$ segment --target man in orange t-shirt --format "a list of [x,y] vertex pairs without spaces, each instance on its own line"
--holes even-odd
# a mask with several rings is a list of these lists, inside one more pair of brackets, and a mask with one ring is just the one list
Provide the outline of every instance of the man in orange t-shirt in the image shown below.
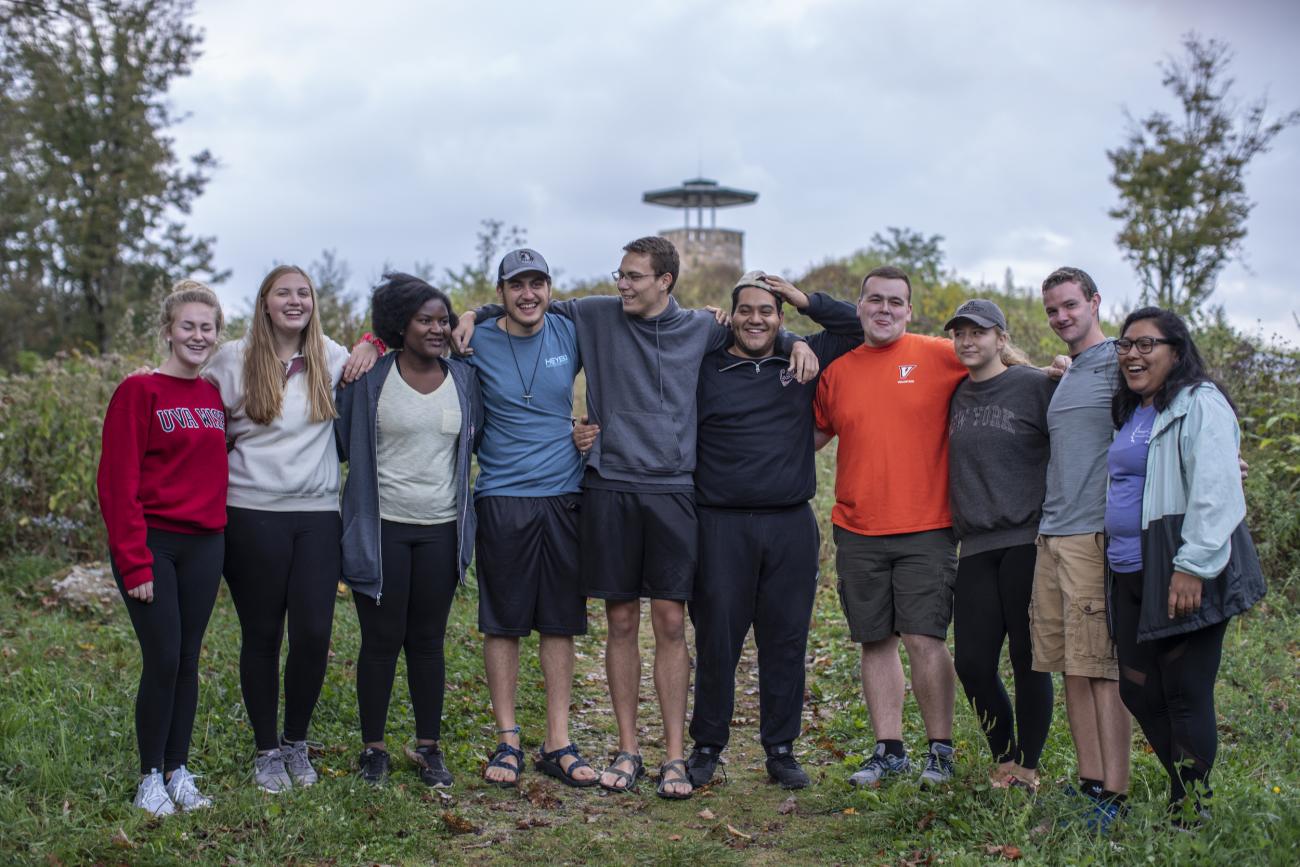
[[952,726],[956,680],[946,643],[956,569],[956,544],[951,525],[948,488],[948,410],[951,396],[967,370],[957,359],[950,340],[906,333],[912,312],[910,279],[900,268],[873,269],[864,280],[857,307],[865,335],[865,344],[841,357],[822,374],[815,403],[818,447],[839,436],[833,521],[839,594],[853,641],[860,643],[864,694],[877,740],[875,751],[849,779],[853,785],[878,785],[884,778],[908,772],[911,766],[901,737],[905,680],[897,648],[900,634],[911,663],[913,685],[930,743],[921,784],[937,784],[952,778]]

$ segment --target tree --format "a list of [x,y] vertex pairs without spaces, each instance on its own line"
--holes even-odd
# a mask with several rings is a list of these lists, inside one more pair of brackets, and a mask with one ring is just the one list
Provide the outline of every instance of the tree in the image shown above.
[[[0,213],[0,295],[9,309],[18,301],[29,306],[34,292],[51,327],[43,351],[88,342],[101,352],[108,350],[125,314],[143,322],[154,314],[148,303],[157,286],[188,275],[219,282],[225,275],[213,267],[213,239],[187,234],[182,220],[206,185],[217,161],[205,150],[183,161],[166,132],[181,120],[166,99],[171,80],[189,73],[203,37],[189,22],[193,0],[32,0],[0,7]],[[0,345],[23,339],[10,318],[0,325]]]
[[359,336],[364,329],[366,309],[357,310],[357,297],[347,288],[351,278],[351,269],[347,262],[339,258],[337,251],[333,249],[322,250],[320,259],[311,263],[307,270],[313,279],[316,290],[320,321],[325,334],[349,347]]
[[1242,256],[1247,218],[1253,206],[1245,191],[1244,175],[1252,158],[1266,151],[1279,132],[1300,120],[1300,111],[1269,120],[1266,97],[1240,107],[1232,96],[1233,80],[1227,73],[1232,58],[1227,44],[1190,33],[1183,38],[1185,58],[1162,63],[1162,83],[1175,95],[1182,113],[1175,118],[1158,110],[1139,122],[1131,119],[1127,143],[1107,153],[1113,168],[1111,178],[1121,201],[1109,214],[1123,223],[1116,240],[1140,278],[1143,303],[1153,303],[1193,317],[1214,291],[1216,278],[1227,263]]
[[443,287],[458,309],[470,309],[486,303],[496,303],[495,289],[498,263],[504,252],[524,246],[526,242],[526,229],[513,225],[507,228],[502,220],[488,218],[480,221],[480,228],[476,235],[476,257],[474,262],[465,264],[457,270],[446,269]]

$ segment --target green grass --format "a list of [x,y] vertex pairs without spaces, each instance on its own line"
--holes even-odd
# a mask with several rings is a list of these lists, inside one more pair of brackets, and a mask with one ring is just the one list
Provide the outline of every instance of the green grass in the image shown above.
[[[991,863],[1014,845],[1028,864],[1300,863],[1300,746],[1292,735],[1300,702],[1298,619],[1282,604],[1253,613],[1230,627],[1219,684],[1221,748],[1215,774],[1215,821],[1195,836],[1166,831],[1162,814],[1166,783],[1163,771],[1135,735],[1132,813],[1109,839],[1098,840],[1076,824],[1058,824],[1071,810],[1054,781],[1072,771],[1073,757],[1060,699],[1042,767],[1047,782],[1038,798],[987,787],[989,760],[972,714],[960,703],[957,717],[958,780],[938,792],[922,793],[909,781],[867,793],[850,790],[845,781],[872,740],[859,693],[856,648],[848,642],[833,590],[824,575],[810,642],[810,693],[800,751],[815,785],[793,796],[793,812],[782,812],[790,794],[766,783],[759,746],[752,644],[742,662],[727,781],[683,802],[660,801],[645,782],[638,794],[615,796],[569,789],[528,770],[522,791],[501,791],[478,782],[484,755],[494,743],[471,588],[457,597],[449,630],[444,748],[458,783],[448,801],[419,784],[399,749],[413,728],[400,667],[388,730],[396,764],[390,785],[374,790],[352,777],[358,740],[353,671],[359,636],[350,599],[339,599],[327,683],[313,722],[312,738],[323,743],[320,785],[275,798],[254,792],[249,783],[253,742],[238,690],[238,624],[224,588],[217,603],[201,659],[201,695],[191,763],[217,806],[197,814],[148,821],[129,805],[136,782],[132,706],[139,652],[123,609],[91,616],[48,604],[46,575],[65,564],[32,556],[0,562],[0,582],[11,598],[0,614],[0,863],[241,863],[245,864],[496,863]],[[573,740],[599,764],[616,746],[601,667],[603,626],[600,610],[592,604],[592,634],[578,642]],[[537,748],[544,706],[534,640],[525,644],[519,712],[529,753]],[[641,704],[647,765],[663,759],[647,652]],[[919,714],[909,698],[905,729],[914,753],[924,742]]]

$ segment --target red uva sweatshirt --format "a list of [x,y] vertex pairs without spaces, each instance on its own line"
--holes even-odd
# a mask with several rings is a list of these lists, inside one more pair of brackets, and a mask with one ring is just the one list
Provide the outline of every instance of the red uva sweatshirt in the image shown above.
[[223,402],[216,387],[202,378],[187,379],[156,373],[129,377],[118,386],[105,413],[97,483],[99,500],[108,535],[110,554],[127,590],[152,581],[153,557],[145,542],[148,528],[180,533],[205,534],[220,532],[225,528],[228,472]]

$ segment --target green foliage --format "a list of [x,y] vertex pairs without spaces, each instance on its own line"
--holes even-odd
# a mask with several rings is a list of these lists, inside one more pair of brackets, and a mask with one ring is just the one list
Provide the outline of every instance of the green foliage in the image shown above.
[[1240,256],[1248,217],[1253,205],[1245,191],[1244,175],[1252,158],[1267,151],[1276,134],[1300,120],[1300,111],[1269,120],[1266,99],[1260,98],[1239,112],[1231,94],[1233,81],[1228,75],[1231,56],[1227,45],[1214,39],[1204,41],[1193,32],[1184,37],[1185,58],[1164,63],[1162,83],[1175,95],[1182,116],[1174,117],[1158,110],[1139,122],[1131,121],[1127,143],[1107,153],[1113,167],[1112,180],[1121,201],[1109,214],[1123,223],[1115,239],[1136,271],[1142,286],[1142,300],[1193,317],[1213,292],[1216,277],[1228,262]]
[[4,180],[0,204],[0,364],[9,366],[13,352],[31,348],[47,355],[56,349],[88,346],[107,352],[123,317],[136,320],[127,330],[139,331],[153,313],[147,302],[156,289],[184,276],[207,276],[212,283],[224,278],[213,266],[213,239],[186,234],[182,219],[204,188],[217,161],[205,150],[182,161],[166,131],[178,121],[165,98],[172,79],[188,74],[200,48],[201,32],[189,24],[192,0],[65,0],[57,3],[9,4],[0,14],[0,174]]
[[[360,633],[350,599],[338,599],[324,688],[311,723],[320,783],[271,798],[251,786],[253,738],[239,693],[239,624],[228,593],[220,591],[201,654],[199,704],[190,761],[214,807],[156,822],[130,807],[137,772],[131,707],[139,672],[139,650],[122,605],[92,616],[45,604],[55,560],[28,557],[0,562],[0,582],[9,598],[0,619],[0,863],[260,864],[595,863],[642,864],[982,864],[1006,861],[1004,846],[1019,848],[1025,864],[1293,864],[1300,848],[1300,743],[1291,733],[1297,689],[1294,616],[1262,609],[1238,620],[1228,630],[1216,699],[1221,717],[1214,820],[1196,835],[1170,832],[1164,817],[1166,774],[1135,734],[1130,814],[1105,841],[1085,831],[1060,783],[1076,762],[1060,697],[1041,765],[1045,784],[1037,797],[988,787],[986,775],[992,762],[972,711],[959,699],[954,722],[958,774],[952,785],[924,793],[909,779],[869,792],[853,790],[844,782],[873,741],[858,679],[858,648],[849,641],[829,569],[818,592],[809,644],[809,696],[797,749],[814,786],[793,794],[766,783],[758,731],[754,647],[747,642],[740,665],[726,780],[686,802],[662,802],[646,780],[637,794],[614,797],[565,787],[526,767],[520,792],[488,788],[479,778],[485,756],[496,741],[483,672],[473,582],[456,596],[447,630],[443,747],[457,784],[441,796],[419,784],[401,750],[412,739],[413,721],[400,661],[390,708],[387,740],[395,765],[389,785],[373,790],[353,776],[360,746],[354,684]],[[589,605],[590,635],[578,637],[570,726],[573,742],[601,768],[618,746],[602,666],[605,631],[602,608]],[[530,759],[544,736],[545,707],[535,637],[522,640],[518,719]],[[654,766],[664,755],[658,709],[648,677],[653,640],[647,614],[641,628],[645,681],[639,715],[646,764]],[[915,702],[904,704],[904,737],[915,757],[926,741]],[[465,821],[467,833],[451,833],[443,814]]]
[[348,347],[368,329],[365,307],[360,307],[356,296],[349,289],[351,270],[347,263],[339,258],[336,249],[322,250],[321,257],[306,268],[316,288],[318,312],[325,335]]
[[103,557],[104,537],[95,486],[104,411],[117,384],[137,363],[115,357],[97,358],[72,352],[39,364],[31,373],[0,375],[0,492],[0,558],[19,552],[50,552],[65,557]]
[[447,269],[441,286],[449,295],[457,311],[472,309],[488,303],[496,303],[496,283],[497,267],[502,256],[510,250],[526,245],[526,231],[518,226],[506,227],[502,221],[488,218],[481,221],[479,230],[476,236],[475,259],[455,270]]
[[1210,370],[1236,403],[1241,417],[1243,458],[1251,465],[1246,485],[1248,520],[1272,591],[1294,600],[1300,591],[1300,349],[1269,343],[1240,334],[1220,319],[1194,336]]

